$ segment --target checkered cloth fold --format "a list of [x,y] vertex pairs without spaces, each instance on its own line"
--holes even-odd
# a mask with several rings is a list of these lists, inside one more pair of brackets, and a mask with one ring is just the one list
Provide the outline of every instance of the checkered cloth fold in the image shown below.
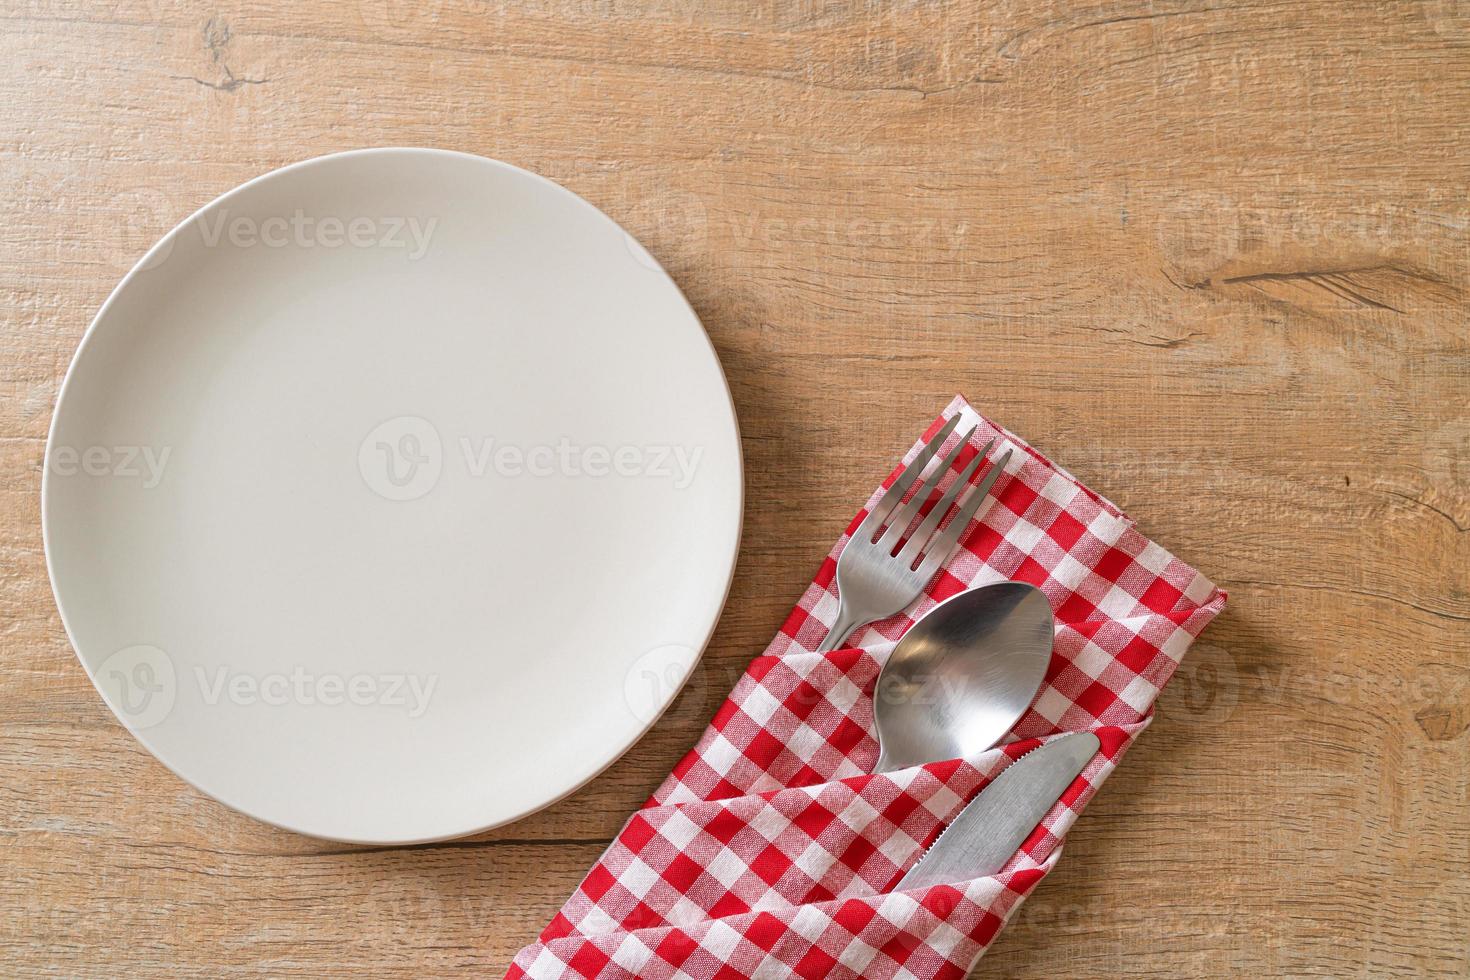
[[[919,600],[899,615],[858,630],[847,649],[813,654],[837,612],[835,558],[868,511],[859,512],[766,652],[753,661],[696,746],[626,825],[535,943],[518,953],[507,977],[783,978],[963,978],[1061,853],[1062,841],[1085,805],[1152,717],[1152,705],[1198,632],[1224,607],[1225,595],[1203,576],[1149,540],[1117,508],[957,397],[905,457],[905,465],[951,415],[964,414],[959,432],[978,424],[966,456],[994,437],[991,457],[1017,450],[953,556]],[[966,589],[1005,580],[1030,581],[1046,593],[1058,620],[1053,654],[1042,691],[1001,745],[972,759],[951,759],[882,775],[869,775],[878,755],[873,730],[873,690],[882,664],[903,632],[937,603]],[[994,875],[913,890],[893,891],[898,879],[964,805],[1015,758],[1054,737],[1086,729],[1098,734],[1103,748],[1002,870]],[[899,466],[867,502],[869,509],[901,470]]]

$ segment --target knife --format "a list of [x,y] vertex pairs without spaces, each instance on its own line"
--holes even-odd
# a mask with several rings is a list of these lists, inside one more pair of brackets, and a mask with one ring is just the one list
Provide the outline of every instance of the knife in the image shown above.
[[996,777],[975,799],[968,803],[895,887],[899,889],[912,889],[976,878],[998,872],[1009,861],[1027,837],[1101,748],[1098,736],[1089,732],[1067,734],[1027,753]]

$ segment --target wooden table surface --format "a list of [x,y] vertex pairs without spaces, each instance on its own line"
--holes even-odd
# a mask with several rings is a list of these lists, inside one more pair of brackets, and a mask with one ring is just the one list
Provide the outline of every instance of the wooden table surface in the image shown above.
[[[1125,508],[1147,533],[1227,587],[1232,598],[1162,698],[1156,722],[1079,824],[1065,858],[977,969],[979,977],[1464,976],[1470,973],[1470,269],[1470,6],[1461,0],[1361,3],[1170,0],[792,0],[323,0],[317,3],[11,0],[0,11],[0,346],[0,975],[114,976],[494,975],[537,932],[623,821],[695,739],[732,674],[765,645],[864,493],[925,422],[958,390]],[[693,685],[650,735],[594,784],[540,815],[470,840],[401,850],[337,846],[270,829],[205,798],[157,764],[105,709],[67,645],[48,586],[38,516],[45,433],[67,361],[99,303],[148,245],[193,208],[267,169],[333,150],[384,144],[443,146],[504,159],[561,181],[625,225],[668,267],[703,319],[730,377],[742,425],[748,485],[745,531],[732,596]]]

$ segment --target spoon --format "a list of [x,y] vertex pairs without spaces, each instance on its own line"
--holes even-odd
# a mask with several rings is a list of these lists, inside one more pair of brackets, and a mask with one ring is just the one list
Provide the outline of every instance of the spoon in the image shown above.
[[940,603],[908,630],[888,657],[875,686],[875,725],[881,752],[874,773],[882,773],[944,759],[971,757],[993,746],[1026,711],[1045,678],[1053,643],[1054,623],[1050,604],[1040,589],[1022,582],[1002,582],[963,592]]

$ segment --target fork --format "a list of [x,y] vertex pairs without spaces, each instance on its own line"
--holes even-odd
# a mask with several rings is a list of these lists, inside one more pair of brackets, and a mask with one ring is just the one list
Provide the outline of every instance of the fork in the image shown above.
[[994,445],[993,439],[972,459],[899,549],[902,536],[976,431],[972,427],[942,461],[907,503],[902,502],[907,492],[958,425],[958,413],[946,423],[888,489],[844,547],[837,561],[836,578],[840,604],[836,620],[816,652],[835,650],[857,627],[892,616],[917,598],[943,562],[954,552],[960,537],[1013,454],[1009,449],[987,472],[965,503],[957,507],[954,519],[943,530],[935,530]]

